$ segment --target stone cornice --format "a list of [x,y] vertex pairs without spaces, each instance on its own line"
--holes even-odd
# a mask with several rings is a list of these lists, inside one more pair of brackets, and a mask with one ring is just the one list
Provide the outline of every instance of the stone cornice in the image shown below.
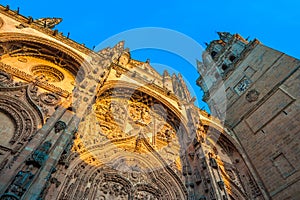
[[88,54],[95,53],[95,52],[90,49],[89,49],[82,44],[80,44],[67,37],[62,35],[62,33],[58,33],[58,30],[54,30],[47,28],[42,27],[36,23],[32,21],[32,18],[30,17],[26,17],[20,14],[16,11],[9,10],[8,8],[1,5],[0,6],[0,13],[9,17],[21,23],[22,24],[26,24],[26,26],[27,26],[43,33],[72,47],[88,55]]

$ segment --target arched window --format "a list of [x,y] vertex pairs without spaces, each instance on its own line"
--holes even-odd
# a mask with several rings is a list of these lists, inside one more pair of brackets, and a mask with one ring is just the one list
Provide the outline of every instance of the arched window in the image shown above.
[[225,64],[223,64],[221,68],[222,68],[223,72],[224,71],[229,67]]
[[216,51],[212,51],[211,53],[211,57],[214,58],[217,54],[217,52]]
[[229,59],[232,63],[236,58],[234,55],[230,55]]

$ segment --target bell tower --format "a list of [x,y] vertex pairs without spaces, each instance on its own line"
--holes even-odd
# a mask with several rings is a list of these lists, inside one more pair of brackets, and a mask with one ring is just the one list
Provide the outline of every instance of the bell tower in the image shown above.
[[266,198],[279,199],[299,198],[299,193],[296,188],[300,188],[300,174],[298,170],[300,165],[299,156],[300,151],[299,144],[299,133],[300,128],[299,123],[299,68],[300,64],[299,60],[266,46],[262,44],[256,39],[249,41],[237,34],[232,34],[225,32],[218,32],[219,39],[209,43],[203,56],[203,62],[198,61],[198,71],[200,75],[196,83],[204,90],[204,99],[208,104],[213,115],[215,115],[225,122],[225,127],[232,132],[240,143],[253,168],[253,174],[255,174],[261,190],[266,196]]

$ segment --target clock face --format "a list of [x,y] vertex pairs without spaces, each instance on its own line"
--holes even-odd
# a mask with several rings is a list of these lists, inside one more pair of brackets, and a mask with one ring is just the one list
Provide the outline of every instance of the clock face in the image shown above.
[[[147,160],[155,163],[151,155],[154,149],[164,159],[166,163],[178,165],[180,146],[177,136],[178,129],[180,122],[177,116],[170,111],[167,107],[152,97],[144,93],[135,91],[115,90],[105,92],[98,97],[93,106],[90,113],[80,124],[78,130],[79,137],[78,140],[81,146],[87,149],[91,149],[97,146],[101,147],[91,151],[94,159],[101,163],[106,164],[112,160],[117,161],[113,156],[120,154],[123,158],[122,165],[114,163],[113,165],[119,170],[136,170],[136,168],[146,170],[147,166],[135,161],[126,160],[126,158],[140,157],[141,160]],[[133,94],[125,94],[130,92]]]
[[241,94],[248,88],[249,88],[251,81],[245,77],[234,87],[236,88],[234,88],[236,92],[240,95]]

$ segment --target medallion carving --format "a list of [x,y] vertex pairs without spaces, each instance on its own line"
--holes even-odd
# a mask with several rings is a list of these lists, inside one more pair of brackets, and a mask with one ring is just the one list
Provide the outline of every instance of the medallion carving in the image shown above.
[[57,69],[54,68],[49,66],[43,65],[39,65],[31,68],[31,71],[34,76],[39,80],[42,81],[46,81],[51,83],[52,82],[60,82],[64,80],[64,76],[62,72]]
[[59,104],[61,100],[61,98],[57,95],[53,93],[43,93],[39,95],[39,98],[41,102],[47,105],[52,106]]
[[258,100],[260,94],[257,90],[253,89],[249,91],[246,95],[246,100],[249,102],[253,102]]

